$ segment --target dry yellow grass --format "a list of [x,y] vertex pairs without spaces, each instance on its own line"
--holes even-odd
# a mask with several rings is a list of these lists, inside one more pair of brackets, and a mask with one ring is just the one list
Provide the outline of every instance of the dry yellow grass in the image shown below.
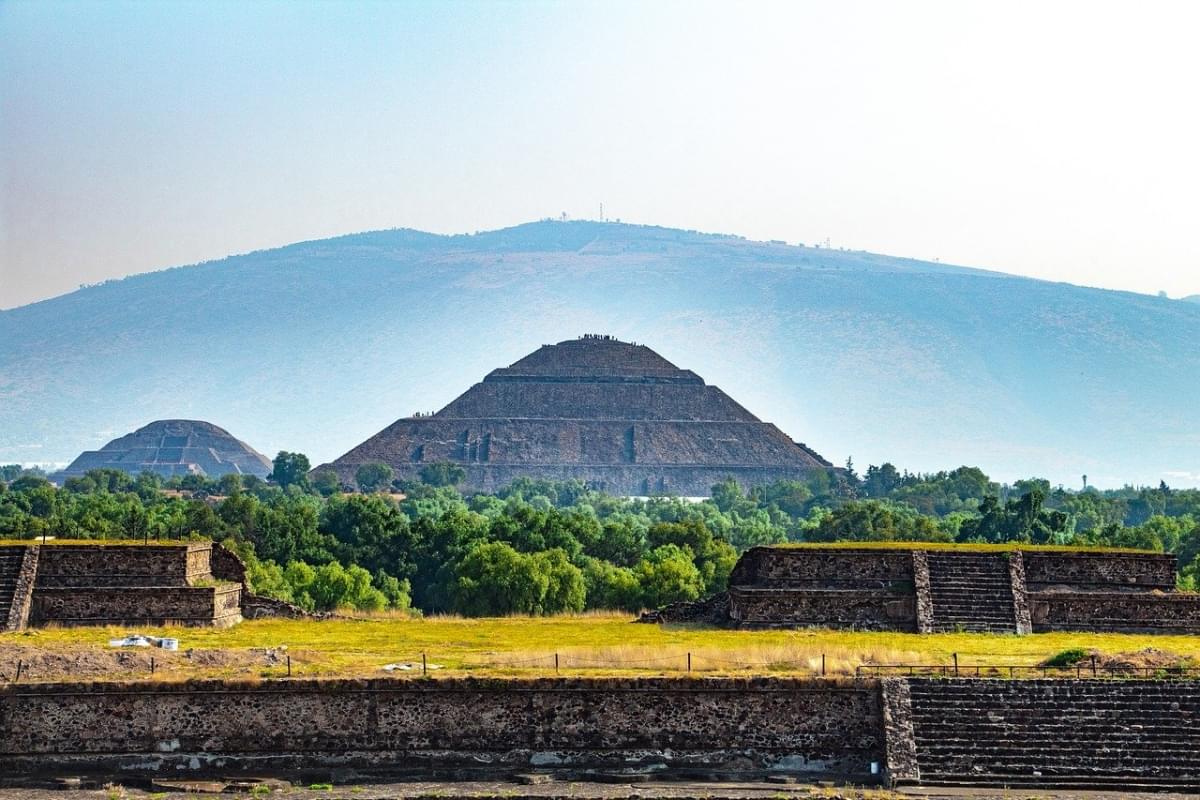
[[[384,664],[407,663],[415,667],[397,674],[419,674],[422,653],[437,675],[553,675],[556,653],[561,674],[616,675],[680,674],[685,672],[690,652],[693,673],[708,675],[805,674],[819,673],[823,654],[827,674],[853,674],[857,666],[884,663],[949,664],[955,653],[963,670],[981,664],[1031,666],[1066,648],[1095,649],[1105,653],[1125,653],[1152,647],[1200,660],[1200,637],[1073,633],[1016,636],[961,633],[924,635],[900,633],[817,630],[730,631],[691,627],[632,624],[629,615],[594,613],[543,618],[513,617],[482,619],[439,617],[420,619],[390,617],[323,621],[263,620],[246,622],[229,629],[188,628],[138,629],[144,633],[180,638],[183,654],[157,662],[166,678],[255,676],[274,677],[284,673],[286,654],[291,656],[294,676],[381,676]],[[112,627],[47,629],[0,635],[0,648],[9,659],[59,654],[58,662],[92,664],[92,670],[67,671],[53,677],[134,677],[145,661],[120,665],[106,642],[132,631]]]

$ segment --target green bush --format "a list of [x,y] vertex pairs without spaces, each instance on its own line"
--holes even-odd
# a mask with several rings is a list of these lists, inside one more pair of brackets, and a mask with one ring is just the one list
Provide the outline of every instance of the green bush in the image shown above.
[[1070,667],[1082,661],[1090,656],[1090,652],[1082,648],[1069,648],[1053,655],[1043,662],[1043,666],[1050,667]]

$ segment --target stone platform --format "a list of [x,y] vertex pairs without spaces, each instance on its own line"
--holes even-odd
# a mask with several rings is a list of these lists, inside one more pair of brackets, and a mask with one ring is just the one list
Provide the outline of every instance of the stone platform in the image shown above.
[[732,572],[726,593],[694,603],[675,604],[643,616],[645,622],[707,623],[742,628],[800,627],[804,626],[927,633],[965,631],[1021,634],[1056,631],[1099,631],[1137,633],[1200,633],[1200,594],[1176,592],[1176,559],[1168,554],[1118,551],[948,548],[926,549],[915,543],[911,547],[881,548],[845,546],[759,547],[745,552]]
[[241,620],[241,578],[224,579],[214,576],[212,563],[214,546],[210,541],[172,544],[112,545],[99,542],[95,544],[33,544],[0,546],[0,617],[5,630],[19,630],[27,625],[156,625],[173,624],[229,626]]

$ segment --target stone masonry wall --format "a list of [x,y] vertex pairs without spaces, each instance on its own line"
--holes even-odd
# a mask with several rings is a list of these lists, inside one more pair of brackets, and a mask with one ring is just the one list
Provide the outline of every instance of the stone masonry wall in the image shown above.
[[285,681],[246,685],[210,681],[185,684],[18,684],[0,688],[0,772],[10,775],[84,769],[136,771],[220,770],[362,766],[427,773],[438,768],[487,770],[612,768],[675,769],[719,767],[726,774],[774,771],[824,775],[867,781],[884,754],[881,697],[878,682],[772,678],[748,679],[566,679],[490,680],[486,679]]
[[49,545],[42,548],[37,575],[37,587],[160,586],[187,586],[191,582],[211,577],[210,566],[211,542],[201,542],[173,545],[110,545],[99,543],[83,545]]
[[867,630],[887,630],[916,631],[916,605],[914,596],[878,589],[813,590],[809,589],[767,589],[732,587],[728,590],[730,619],[739,627],[776,627],[821,626]]
[[1176,593],[1112,591],[1108,592],[1042,592],[1029,594],[1030,613],[1033,632],[1093,630],[1097,631],[1200,634],[1200,595]]
[[0,620],[0,631],[18,631],[24,629],[28,623],[31,615],[32,597],[39,560],[39,545],[28,545],[23,548],[24,552],[21,565],[19,570],[7,620]]
[[885,739],[885,760],[883,765],[884,781],[891,786],[917,782],[920,776],[914,726],[912,716],[912,703],[908,683],[904,678],[881,678],[881,710]]
[[160,624],[175,622],[190,625],[228,625],[240,621],[240,586],[234,583],[213,587],[38,587],[33,594],[30,622],[37,625],[52,623],[68,625],[130,624]]
[[1009,556],[1008,563],[1015,621],[1015,632],[1019,635],[1032,634],[1031,617],[1026,579],[1024,553],[1018,549]]
[[1176,559],[1174,555],[1164,554],[1078,551],[1072,552],[1028,550],[1023,552],[1026,584],[1031,592],[1054,586],[1068,587],[1077,589],[1122,587],[1139,590],[1156,589],[1172,592],[1176,584]]
[[[744,552],[732,571],[728,591],[717,598],[665,608],[642,617],[647,622],[703,622],[741,627],[790,627],[809,626],[931,632],[935,626],[930,563],[936,553],[943,580],[955,580],[957,560],[946,556],[955,551],[924,551],[916,544],[910,549],[835,547],[756,547]],[[1175,556],[1147,553],[1015,550],[1005,551],[1005,579],[1012,592],[1012,630],[1019,634],[1041,631],[1089,631],[1200,632],[1200,596],[1175,592]]]
[[933,633],[933,626],[934,616],[931,591],[931,583],[928,559],[926,551],[916,550],[911,553],[915,601],[915,619],[916,633]]
[[914,577],[912,551],[871,549],[784,547],[754,547],[743,554],[731,574],[729,585],[781,588],[788,587],[823,587],[854,586],[858,588],[886,587],[894,583],[912,582]]
[[213,543],[210,556],[210,568],[212,576],[218,580],[241,584],[245,587],[245,566],[236,554],[232,552],[220,543]]

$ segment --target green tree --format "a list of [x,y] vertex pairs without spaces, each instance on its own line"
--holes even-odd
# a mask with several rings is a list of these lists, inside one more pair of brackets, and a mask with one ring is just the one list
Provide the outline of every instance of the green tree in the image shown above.
[[420,470],[419,475],[422,482],[428,485],[436,487],[443,487],[454,486],[462,482],[466,476],[466,471],[460,466],[451,462],[442,461],[429,464]]
[[570,561],[563,549],[556,548],[535,554],[539,569],[547,576],[548,584],[539,609],[540,613],[547,614],[582,611],[585,607],[586,595],[586,584],[581,570]]
[[644,607],[654,608],[678,601],[688,601],[698,599],[704,591],[705,584],[702,575],[693,562],[690,551],[675,544],[666,544],[652,550],[634,569],[642,590],[642,603]]
[[411,587],[409,581],[399,579],[380,570],[373,577],[373,584],[382,594],[386,598],[388,608],[399,610],[409,610],[411,606]]
[[218,494],[228,497],[238,495],[242,492],[243,485],[241,475],[237,473],[228,473],[221,476],[217,482],[217,488]]
[[340,481],[336,472],[329,469],[323,469],[313,473],[310,479],[310,482],[313,489],[323,496],[329,496],[340,490]]
[[517,613],[540,613],[550,582],[549,576],[534,556],[521,553],[504,542],[491,542],[478,545],[469,551],[458,567],[454,593],[455,606],[461,613],[471,616],[496,616]]
[[849,502],[834,510],[820,522],[816,530],[812,531],[808,538],[812,541],[832,542],[839,541],[945,541],[948,537],[940,531],[932,518],[921,514],[909,506],[888,501],[874,499]]
[[294,485],[303,489],[307,483],[307,474],[310,468],[310,462],[306,455],[299,453],[280,451],[273,461],[273,469],[269,478],[285,489]]
[[582,571],[586,590],[586,603],[588,608],[614,610],[637,611],[642,607],[642,590],[637,576],[632,569],[615,565],[599,559],[588,559]]
[[328,499],[320,510],[319,531],[336,540],[335,553],[340,562],[358,564],[373,572],[383,571],[401,578],[411,577],[415,571],[414,557],[417,543],[408,519],[392,501],[378,495],[338,494]]
[[389,487],[394,476],[394,471],[389,465],[379,462],[371,462],[360,466],[356,471],[355,476],[356,483],[361,491],[371,493],[385,489]]

